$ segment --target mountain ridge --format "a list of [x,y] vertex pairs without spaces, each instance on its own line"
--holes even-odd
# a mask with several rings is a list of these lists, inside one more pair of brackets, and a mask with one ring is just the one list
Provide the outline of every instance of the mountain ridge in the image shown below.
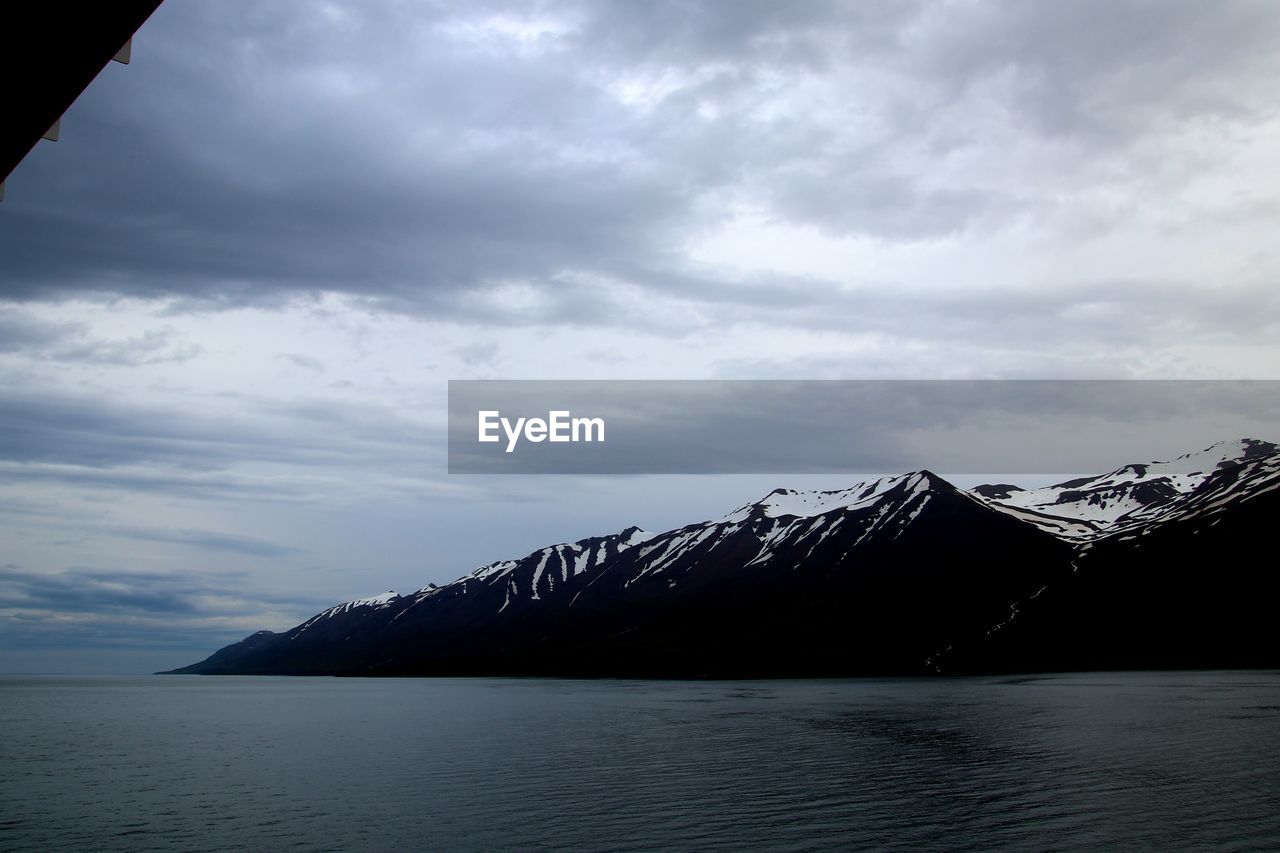
[[[517,559],[493,562],[442,586],[432,584],[407,595],[389,593],[335,605],[283,633],[259,632],[197,663],[171,672],[379,675],[500,674],[715,676],[895,674],[998,669],[1033,663],[1025,650],[1011,651],[1003,637],[1032,636],[1025,613],[1049,613],[1040,600],[1069,601],[1084,615],[1090,605],[1063,591],[1100,578],[1125,575],[1124,561],[1137,563],[1131,542],[1165,526],[1194,525],[1259,500],[1271,505],[1280,494],[1280,454],[1274,444],[1248,439],[1213,446],[1166,463],[1141,463],[1031,491],[1000,486],[962,490],[928,470],[882,477],[837,490],[814,492],[779,489],[722,517],[652,534],[631,526],[616,533],[548,546]],[[1045,638],[1036,634],[1050,658],[1068,658]]]

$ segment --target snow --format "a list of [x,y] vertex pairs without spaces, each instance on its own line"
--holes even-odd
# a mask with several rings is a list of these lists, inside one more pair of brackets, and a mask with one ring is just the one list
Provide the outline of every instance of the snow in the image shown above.
[[651,533],[636,528],[630,534],[620,545],[620,549],[624,547],[630,547],[651,540],[660,534],[656,533]]
[[[901,523],[899,531],[893,538],[898,538],[911,522],[918,516],[928,503],[930,499],[929,494],[924,494],[922,498],[917,502],[915,507],[905,519]],[[919,492],[913,491],[913,496]]]
[[780,542],[785,541],[796,527],[808,517],[795,517],[784,524],[774,524],[767,533],[761,539],[761,548],[757,556],[745,564],[748,566],[769,561],[774,556],[775,548]]
[[[1182,497],[1194,495],[1219,468],[1242,461],[1251,450],[1260,447],[1265,450],[1269,445],[1246,439],[1220,442],[1169,461],[1127,465],[1103,475],[1042,488],[1015,492],[999,500],[975,496],[993,508],[1034,524],[1065,539],[1080,540],[1106,534],[1141,523],[1150,522],[1183,505]],[[1142,486],[1171,491],[1169,498],[1143,500],[1137,493]],[[1266,465],[1265,457],[1258,463]]]
[[370,607],[376,609],[381,609],[388,606],[394,601],[401,597],[392,590],[375,596],[356,599],[328,608],[305,622],[291,635],[290,640],[295,639],[320,620],[329,618],[362,607]]
[[463,579],[487,580],[496,576],[501,576],[514,570],[518,563],[512,560],[505,560],[484,566],[474,571]]
[[387,606],[393,601],[401,597],[393,591],[389,591],[380,595],[357,599],[339,604],[324,611],[312,619],[326,618],[361,607],[368,607],[381,608]]
[[833,524],[825,530],[815,545],[815,547],[831,535],[840,526],[845,517],[841,516],[836,518]]
[[805,491],[778,489],[759,501],[739,508],[722,519],[727,522],[739,522],[748,519],[756,510],[768,518],[796,517],[807,518],[842,509],[856,509],[872,505],[892,489],[902,485],[910,495],[929,490],[930,484],[927,476],[919,471],[907,474],[885,477],[858,483],[846,489],[830,491]]
[[1050,515],[1043,512],[992,502],[991,506],[1000,511],[1066,539],[1083,539],[1096,535],[1102,527],[1098,522],[1094,521]]
[[1034,510],[1063,518],[1100,522],[1109,522],[1146,505],[1132,496],[1133,488],[1139,484],[1160,482],[1170,486],[1179,493],[1189,493],[1203,483],[1220,464],[1241,458],[1247,448],[1241,441],[1220,442],[1199,452],[1185,454],[1171,461],[1126,466],[1097,477],[1035,489],[1014,492],[1006,498],[986,502],[1003,506]]
[[[612,539],[618,553],[645,543],[659,535],[635,528],[630,528],[625,532],[592,543],[588,540],[574,543],[562,543],[546,547],[517,560],[503,560],[479,568],[440,589],[460,586],[463,592],[467,592],[467,581],[478,580],[493,584],[516,571],[519,567],[537,559],[531,578],[531,599],[542,600],[538,588],[543,576],[548,578],[549,589],[554,589],[554,574],[546,574],[553,556],[558,558],[560,565],[560,579],[562,583],[573,576],[588,572],[602,563],[607,552],[608,539]],[[501,609],[505,609],[513,597],[522,595],[514,577],[506,579],[506,599]]]
[[367,598],[357,599],[346,603],[348,607],[352,608],[362,606],[368,606],[385,604],[399,597],[393,590],[379,595]]
[[[424,587],[404,601],[410,608],[447,590],[462,593],[491,590],[495,598],[500,583],[505,593],[498,612],[502,613],[522,594],[527,577],[532,601],[558,597],[570,579],[587,574],[568,606],[573,607],[582,591],[608,574],[610,555],[638,548],[637,573],[623,584],[628,586],[644,576],[660,574],[679,564],[689,570],[725,541],[740,542],[750,533],[759,544],[747,565],[766,563],[788,548],[808,559],[827,538],[840,534],[840,548],[850,551],[880,530],[896,539],[917,519],[942,487],[926,471],[872,479],[835,491],[778,490],[719,519],[658,534],[630,528],[613,536],[548,546],[517,560],[503,560],[483,566],[447,585]],[[971,492],[970,499],[1080,545],[1081,553],[1102,536],[1131,537],[1145,533],[1152,523],[1173,517],[1212,516],[1237,502],[1280,487],[1280,454],[1273,445],[1234,440],[1164,462],[1128,465],[1103,475],[1039,489],[1017,491],[997,501]],[[374,611],[393,606],[402,596],[388,592],[339,604],[313,617],[294,633],[295,638],[318,620],[359,609]],[[1215,470],[1252,457],[1229,475],[1213,478]],[[549,589],[539,591],[545,576]]]
[[[814,550],[833,533],[836,529],[840,527],[846,516],[840,515],[826,528],[810,548],[801,562],[813,554]],[[824,526],[826,520],[820,517],[810,529],[803,535],[806,539],[815,529],[820,529]]]
[[661,558],[650,563],[641,574],[660,572],[663,568],[681,557],[685,553],[694,549],[717,530],[716,525],[705,525],[700,528],[685,529],[677,536],[669,538],[659,544],[641,552],[643,556],[656,552],[661,554]]
[[538,587],[539,582],[552,552],[552,548],[546,548],[540,552],[542,556],[540,561],[535,569],[531,586],[533,599],[539,600]]

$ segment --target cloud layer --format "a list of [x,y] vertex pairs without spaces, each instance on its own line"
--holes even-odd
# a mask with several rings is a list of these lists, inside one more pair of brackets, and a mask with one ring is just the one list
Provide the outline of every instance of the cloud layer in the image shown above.
[[[996,268],[988,281],[955,269],[927,276],[866,264],[788,280],[785,267],[753,271],[692,262],[699,240],[757,222],[868,245],[872,254],[958,241],[1018,260],[1017,240],[1060,261],[1120,228],[1149,241],[1194,241],[1194,229],[1232,215],[1274,225],[1276,199],[1241,172],[1273,129],[1278,16],[1263,3],[1081,3],[1047,9],[1016,3],[815,3],[799,4],[580,3],[344,6],[283,3],[249,14],[195,4],[164,7],[144,32],[139,66],[104,75],[73,113],[66,142],[40,148],[25,166],[4,209],[2,292],[20,300],[89,292],[175,299],[185,305],[277,305],[292,294],[331,291],[368,299],[384,308],[482,323],[600,323],[625,305],[628,293],[688,301],[710,322],[769,316],[771,287],[844,315],[895,313],[876,304],[886,288],[930,291],[915,306],[928,313],[985,287],[1021,294],[1051,284],[1059,298],[1092,304],[1090,289],[1117,281],[1114,271],[1091,282],[1067,266],[1050,279],[1035,269],[1020,282]],[[1187,300],[1204,289],[1139,246],[1124,271]],[[846,298],[849,288],[876,292],[864,305]],[[987,304],[989,326],[1000,323],[998,306]]]

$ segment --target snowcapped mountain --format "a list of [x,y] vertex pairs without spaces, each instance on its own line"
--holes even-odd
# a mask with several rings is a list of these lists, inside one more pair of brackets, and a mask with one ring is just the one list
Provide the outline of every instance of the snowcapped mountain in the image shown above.
[[[1078,592],[1095,586],[1102,602],[1116,589],[1133,590],[1128,564],[1146,565],[1134,549],[1190,529],[1221,553],[1236,553],[1220,542],[1220,521],[1240,540],[1260,540],[1261,530],[1231,522],[1280,500],[1280,456],[1275,445],[1248,440],[1222,443],[1167,463],[1136,464],[1039,490],[987,485],[966,493],[928,471],[875,479],[837,491],[803,492],[779,489],[720,518],[655,534],[632,527],[611,535],[550,546],[518,559],[494,562],[442,586],[431,585],[404,596],[391,592],[338,605],[283,633],[260,632],[178,672],[328,674],[510,674],[720,676],[892,673],[1032,667],[1037,646],[1050,659],[1065,659],[1060,644],[1037,625],[1097,616],[1098,604]],[[1169,555],[1157,584],[1206,567],[1189,565]]]
[[1219,443],[1168,462],[1126,466],[1109,474],[1039,490],[1012,506],[1007,497],[986,494],[989,504],[1047,530],[1072,514],[1088,522],[1086,533],[1075,529],[1060,537],[1074,544],[1072,574],[1011,605],[1008,618],[992,626],[980,643],[948,648],[934,660],[939,668],[958,670],[1086,670],[1090,669],[1280,667],[1280,639],[1274,630],[1274,604],[1280,591],[1270,527],[1280,508],[1280,448],[1268,442],[1244,440]]
[[1071,480],[1057,485],[1031,490],[1005,486],[981,486],[973,491],[992,506],[1056,534],[1073,539],[1088,539],[1134,522],[1150,521],[1174,508],[1193,495],[1198,495],[1202,487],[1212,479],[1218,482],[1237,471],[1276,464],[1277,445],[1252,439],[1220,442],[1200,451],[1185,454],[1171,461],[1128,465],[1103,475]]

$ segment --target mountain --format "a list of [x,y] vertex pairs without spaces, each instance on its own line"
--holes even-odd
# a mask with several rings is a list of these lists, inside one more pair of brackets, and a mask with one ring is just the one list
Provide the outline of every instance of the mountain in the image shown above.
[[1072,573],[1013,606],[1008,619],[994,626],[981,642],[951,649],[938,664],[953,671],[1007,671],[1280,666],[1280,642],[1274,628],[1274,611],[1280,586],[1270,525],[1280,512],[1280,454],[1273,443],[1249,440],[1221,443],[1166,463],[1128,466],[1098,478],[1072,481],[1047,489],[1015,493],[1006,505],[989,498],[990,505],[1021,517],[1029,507],[1046,514],[1029,520],[1046,530],[1062,519],[1085,521],[1094,529],[1091,535],[1063,534],[1076,542]]
[[1226,442],[1166,463],[1139,464],[1041,489],[994,485],[963,491],[928,471],[881,478],[827,493],[778,490],[719,519],[654,534],[631,527],[615,534],[551,546],[523,557],[489,564],[449,584],[343,603],[283,633],[259,632],[175,673],[398,675],[490,674],[712,677],[896,674],[1132,666],[1280,665],[1280,645],[1268,633],[1265,610],[1274,591],[1264,520],[1280,499],[1280,452],[1269,442]]
[[979,486],[973,491],[993,506],[1052,532],[1074,539],[1087,539],[1113,530],[1116,526],[1151,521],[1167,510],[1174,510],[1199,490],[1212,478],[1258,463],[1264,466],[1276,459],[1276,445],[1253,439],[1221,442],[1197,452],[1185,454],[1172,461],[1127,465],[1101,476],[1081,478],[1039,489],[1026,490],[1013,486]]

